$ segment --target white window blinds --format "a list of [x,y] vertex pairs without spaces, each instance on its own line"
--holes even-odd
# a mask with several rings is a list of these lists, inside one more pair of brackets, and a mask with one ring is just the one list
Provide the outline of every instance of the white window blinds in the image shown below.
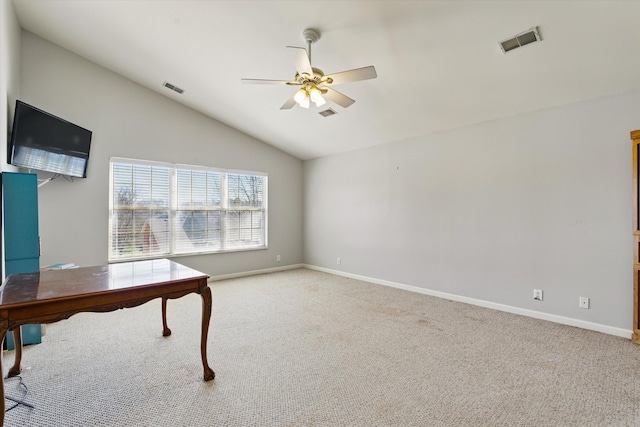
[[125,159],[113,158],[110,165],[110,199],[109,260],[136,259],[163,256],[265,248],[267,244],[267,174],[251,172],[232,172],[219,169]]

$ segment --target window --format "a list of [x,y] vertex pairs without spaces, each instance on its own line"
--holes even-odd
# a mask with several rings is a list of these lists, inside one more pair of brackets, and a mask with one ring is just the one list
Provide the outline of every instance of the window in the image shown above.
[[110,167],[109,261],[121,260],[267,248],[267,175],[262,173],[229,171],[211,168],[117,158],[111,158]]

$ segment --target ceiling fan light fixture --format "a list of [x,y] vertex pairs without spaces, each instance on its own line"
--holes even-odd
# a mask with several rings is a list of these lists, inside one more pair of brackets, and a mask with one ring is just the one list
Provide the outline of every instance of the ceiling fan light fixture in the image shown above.
[[320,90],[316,87],[314,85],[309,91],[309,96],[312,102],[314,102],[317,107],[319,107],[325,104],[326,104],[326,100],[323,97]]
[[320,107],[326,104],[326,100],[321,96],[320,95],[316,101],[314,101],[316,107]]
[[301,89],[297,91],[294,97],[295,102],[300,106],[304,108],[308,109],[310,105],[310,97],[308,92],[306,88],[301,88]]
[[294,97],[294,100],[299,104],[301,104],[307,96],[307,94],[305,88],[300,88],[296,93]]

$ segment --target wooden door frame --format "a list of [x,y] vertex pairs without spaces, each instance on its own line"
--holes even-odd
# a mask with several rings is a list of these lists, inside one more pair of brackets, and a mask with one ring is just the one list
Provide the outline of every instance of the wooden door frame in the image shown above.
[[640,275],[640,226],[639,222],[640,212],[640,201],[639,192],[640,186],[639,181],[638,148],[640,145],[640,130],[635,130],[630,133],[632,144],[633,178],[633,227],[634,249],[633,284],[633,329],[632,340],[636,343],[640,344]]

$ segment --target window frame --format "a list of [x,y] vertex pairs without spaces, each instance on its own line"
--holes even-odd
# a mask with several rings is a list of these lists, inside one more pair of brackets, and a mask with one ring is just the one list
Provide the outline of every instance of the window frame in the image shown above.
[[[175,163],[117,157],[111,157],[109,163],[109,199],[108,222],[108,259],[109,263],[147,259],[236,252],[268,249],[268,173],[260,172]],[[159,251],[148,253],[141,252],[128,256],[117,255],[118,248],[114,236],[118,233],[114,229],[116,220],[116,211],[131,211],[134,216],[137,209],[152,211],[168,211],[168,238],[167,251]],[[163,168],[169,169],[169,185],[168,206],[156,208],[151,205],[139,208],[132,203],[129,207],[115,206],[114,165],[119,163],[134,166],[143,166]],[[186,209],[178,204],[178,170],[185,170],[193,172],[210,172],[220,174],[220,198],[219,207],[211,207],[204,209],[200,206],[196,206],[192,209]],[[197,212],[206,211],[219,212],[220,234],[218,248],[209,248],[186,250],[184,246],[178,247],[178,236],[181,232],[175,228],[181,226],[179,216],[189,211]],[[231,212],[261,212],[260,222],[263,227],[257,228],[262,233],[258,236],[263,244],[241,246],[230,245],[226,234],[228,230],[227,217]],[[261,206],[233,206],[229,201],[229,194],[228,179],[229,175],[237,175],[262,178]],[[135,240],[130,246],[135,249],[140,243]],[[131,186],[135,187],[133,177]],[[257,229],[251,226],[250,230]],[[138,233],[132,230],[132,234]]]

